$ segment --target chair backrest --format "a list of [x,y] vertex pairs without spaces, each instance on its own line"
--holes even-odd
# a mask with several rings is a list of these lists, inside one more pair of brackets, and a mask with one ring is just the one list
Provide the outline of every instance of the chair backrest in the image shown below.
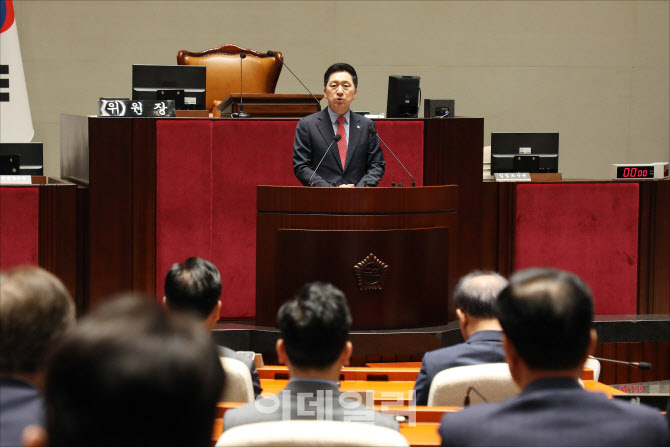
[[224,431],[216,443],[216,447],[235,446],[339,446],[343,447],[356,446],[409,446],[407,439],[396,430],[366,423],[354,422],[304,420],[289,420],[287,421],[263,422],[238,426]]
[[584,366],[590,368],[593,372],[593,380],[598,382],[601,366],[599,360],[596,359],[590,356],[588,356]]
[[240,93],[240,54],[245,53],[247,56],[242,63],[244,75],[243,82],[243,93],[274,93],[283,64],[283,57],[281,52],[276,51],[274,57],[235,45],[229,44],[199,52],[179,51],[177,57],[177,65],[203,65],[207,67],[206,74],[206,108],[212,112],[214,100],[223,101],[230,93]]
[[[450,368],[437,374],[432,381],[427,402],[428,406],[463,406],[466,393],[471,385],[490,402],[500,402],[509,397],[519,394],[520,390],[511,377],[507,363],[491,363]],[[485,402],[473,390],[470,394],[470,405]]]
[[222,395],[220,400],[227,402],[252,402],[254,399],[254,394],[251,374],[247,366],[242,362],[234,358],[221,357],[220,359],[224,371],[225,383]]

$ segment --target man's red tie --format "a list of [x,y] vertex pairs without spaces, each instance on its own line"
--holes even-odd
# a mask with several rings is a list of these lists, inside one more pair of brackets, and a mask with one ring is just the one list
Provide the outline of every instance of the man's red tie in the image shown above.
[[338,149],[342,164],[343,170],[346,162],[347,148],[347,139],[346,132],[344,126],[345,117],[340,115],[337,119],[338,124],[337,133],[341,138],[337,143]]

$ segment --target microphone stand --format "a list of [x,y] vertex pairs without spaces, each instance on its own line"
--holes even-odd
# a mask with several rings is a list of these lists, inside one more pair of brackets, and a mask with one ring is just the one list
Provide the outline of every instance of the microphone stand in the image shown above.
[[[286,67],[289,71],[299,82],[305,89],[314,99],[317,103],[318,112],[319,111],[321,111],[321,103],[295,74],[286,63],[282,60],[282,65]],[[271,50],[270,50],[266,52],[266,54],[271,57],[275,57],[275,52]]]
[[245,113],[243,110],[243,79],[242,60],[246,57],[246,53],[240,53],[240,86],[241,84],[240,91],[240,111],[237,113],[232,113],[230,117],[243,118],[250,118],[252,114]]
[[471,391],[475,391],[478,396],[485,402],[489,402],[474,386],[470,386],[467,391],[466,394],[463,405],[463,407],[466,407],[470,405],[470,393]]
[[407,169],[403,164],[388,146],[381,138],[375,128],[371,126],[367,129],[371,135],[376,135],[383,144],[396,160],[402,167],[410,177],[412,181],[412,187],[415,187],[415,181],[413,177]]
[[632,362],[609,359],[601,358],[590,356],[588,357],[601,361],[607,362],[618,363],[636,367],[641,370],[648,370],[652,369],[652,365],[650,363],[646,362]]
[[316,173],[316,172],[322,163],[334,143],[339,141],[342,137],[340,134],[335,134],[331,142],[328,147],[323,156],[314,170],[309,180],[310,186],[310,187],[313,186],[313,181],[312,181]]

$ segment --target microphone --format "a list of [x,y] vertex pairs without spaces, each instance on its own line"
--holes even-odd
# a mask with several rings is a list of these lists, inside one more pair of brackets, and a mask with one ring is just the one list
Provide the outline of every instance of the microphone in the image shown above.
[[247,118],[251,117],[251,114],[245,113],[243,110],[243,81],[242,60],[247,57],[245,53],[240,53],[240,76],[241,74],[240,81],[240,111],[237,113],[232,113],[230,117]]
[[332,140],[323,156],[314,170],[312,175],[309,180],[310,186],[313,186],[312,180],[316,172],[325,158],[333,144],[341,139],[343,137],[339,134],[335,134]]
[[486,402],[488,403],[488,401],[474,386],[470,386],[467,391],[466,394],[463,405],[463,407],[466,407],[470,405],[470,393],[471,391],[475,391],[478,396]]
[[[318,111],[321,111],[321,107],[320,100],[316,98],[314,94],[312,94],[312,93],[292,71],[285,63],[282,59],[282,63],[289,71],[300,83],[310,95],[314,98],[317,103]],[[271,50],[268,50],[266,54],[271,57],[275,57],[275,52]]]
[[375,136],[376,134],[379,139],[402,167],[405,170],[412,180],[412,187],[415,187],[415,181],[413,177],[402,163],[381,138],[378,134],[377,130],[372,126],[371,125],[368,129],[368,130],[371,135]]
[[601,361],[608,362],[625,364],[627,365],[636,367],[641,370],[648,370],[652,369],[652,365],[650,363],[646,362],[631,362],[609,359],[601,358],[590,356],[588,357]]

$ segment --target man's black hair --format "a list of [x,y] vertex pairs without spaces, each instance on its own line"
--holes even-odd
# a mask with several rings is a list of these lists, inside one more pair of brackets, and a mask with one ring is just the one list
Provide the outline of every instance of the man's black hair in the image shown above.
[[205,259],[190,256],[184,263],[176,263],[171,266],[165,278],[164,290],[168,308],[193,313],[201,319],[207,318],[215,307],[220,297],[222,288],[220,274],[216,266]]
[[352,77],[355,89],[357,88],[358,82],[358,78],[355,69],[350,64],[344,63],[335,63],[329,67],[326,71],[324,75],[324,87],[326,87],[328,83],[330,76],[334,73],[343,71],[349,73]]
[[348,339],[352,319],[343,292],[329,283],[315,282],[305,285],[292,300],[283,304],[279,310],[277,320],[277,324],[286,349],[287,354],[292,364],[301,367],[324,369],[333,364],[341,353]]
[[119,446],[142,447],[153,445],[165,447],[210,446],[216,405],[223,388],[224,377],[218,354],[209,334],[196,319],[186,315],[164,311],[153,299],[127,296],[108,301],[82,319],[79,325],[67,334],[50,359],[46,375],[45,402],[49,447],[115,447]]
[[511,277],[509,286],[500,293],[497,303],[497,315],[505,334],[520,356],[530,368],[541,370],[562,370],[577,367],[583,359],[589,346],[593,317],[593,303],[591,293],[587,285],[575,275],[568,272],[545,268],[522,270]]

